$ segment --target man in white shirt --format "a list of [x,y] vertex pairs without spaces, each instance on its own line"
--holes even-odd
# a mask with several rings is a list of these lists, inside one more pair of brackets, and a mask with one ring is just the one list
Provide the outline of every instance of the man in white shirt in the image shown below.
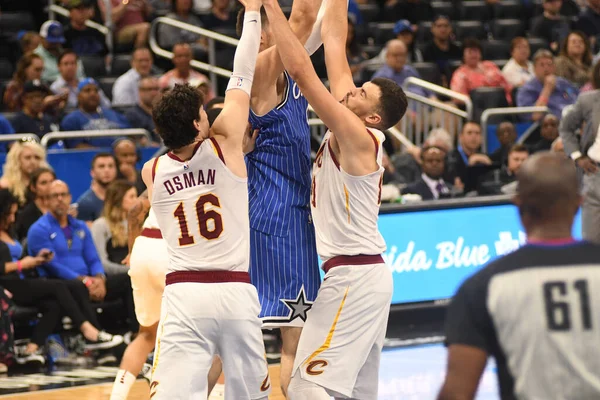
[[113,87],[113,95],[112,99],[113,106],[133,106],[139,102],[139,94],[138,87],[140,79],[144,77],[149,76],[152,68],[153,58],[149,49],[145,48],[138,48],[133,52],[131,64],[132,68],[118,78]]

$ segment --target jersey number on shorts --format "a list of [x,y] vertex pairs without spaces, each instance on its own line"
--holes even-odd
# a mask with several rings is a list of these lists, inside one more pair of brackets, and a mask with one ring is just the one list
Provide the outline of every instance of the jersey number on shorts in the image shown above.
[[[571,318],[572,312],[572,304],[566,298],[571,285],[564,281],[551,281],[544,283],[543,288],[544,298],[548,329],[554,331],[567,331],[572,329],[572,322]],[[588,285],[588,280],[577,280],[572,285],[573,289],[578,293],[579,301],[579,308],[581,312],[581,319],[584,330],[592,330],[592,323]]]
[[[219,198],[215,195],[210,193],[201,196],[195,204],[196,214],[199,225],[200,235],[206,239],[211,240],[219,238],[223,231],[223,224],[221,214],[214,210],[206,210],[206,204],[210,204],[220,209],[220,203]],[[179,246],[185,246],[190,245],[195,243],[194,236],[190,235],[188,224],[183,202],[180,202],[173,214],[178,220],[180,229]],[[210,220],[212,223],[209,227]]]

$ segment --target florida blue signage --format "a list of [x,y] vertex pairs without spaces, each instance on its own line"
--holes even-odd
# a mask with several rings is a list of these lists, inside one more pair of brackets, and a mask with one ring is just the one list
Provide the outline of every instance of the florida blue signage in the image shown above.
[[[379,220],[379,228],[387,244],[387,249],[383,256],[393,273],[394,285],[393,304],[426,301],[450,298],[463,281],[493,259],[516,249],[527,241],[516,210],[513,205],[487,205],[474,207],[381,214]],[[578,213],[573,233],[576,238],[581,238],[581,219]]]

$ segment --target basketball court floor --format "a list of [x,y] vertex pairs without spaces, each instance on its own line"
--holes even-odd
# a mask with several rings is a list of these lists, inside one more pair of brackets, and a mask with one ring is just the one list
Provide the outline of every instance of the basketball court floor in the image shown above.
[[[444,377],[446,363],[446,349],[440,344],[385,349],[382,355],[379,382],[379,400],[434,400]],[[85,369],[66,371],[58,371],[48,375],[37,374],[8,377],[0,377],[0,393],[14,392],[14,394],[1,395],[0,399],[57,400],[105,400],[109,398],[112,383],[117,367],[99,367],[94,369]],[[477,400],[499,400],[494,364],[490,361],[481,380]],[[138,380],[130,395],[129,400],[148,400],[149,396],[148,385],[145,380]],[[279,389],[279,365],[271,365],[270,370],[273,390],[270,400],[285,400]],[[214,393],[210,400],[223,399],[222,394]]]

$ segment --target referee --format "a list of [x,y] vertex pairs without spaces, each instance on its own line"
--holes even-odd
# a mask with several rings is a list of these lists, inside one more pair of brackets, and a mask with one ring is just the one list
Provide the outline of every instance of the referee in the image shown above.
[[437,400],[473,399],[488,357],[493,356],[496,361],[501,399],[533,399],[537,400],[600,399],[600,246],[587,242],[575,241],[571,236],[573,220],[583,199],[579,193],[576,171],[571,160],[563,156],[547,152],[541,152],[531,157],[522,165],[518,178],[518,187],[514,202],[518,208],[522,224],[528,236],[528,244],[516,251],[496,260],[464,282],[453,299],[447,312],[446,341],[448,348],[447,375]]

